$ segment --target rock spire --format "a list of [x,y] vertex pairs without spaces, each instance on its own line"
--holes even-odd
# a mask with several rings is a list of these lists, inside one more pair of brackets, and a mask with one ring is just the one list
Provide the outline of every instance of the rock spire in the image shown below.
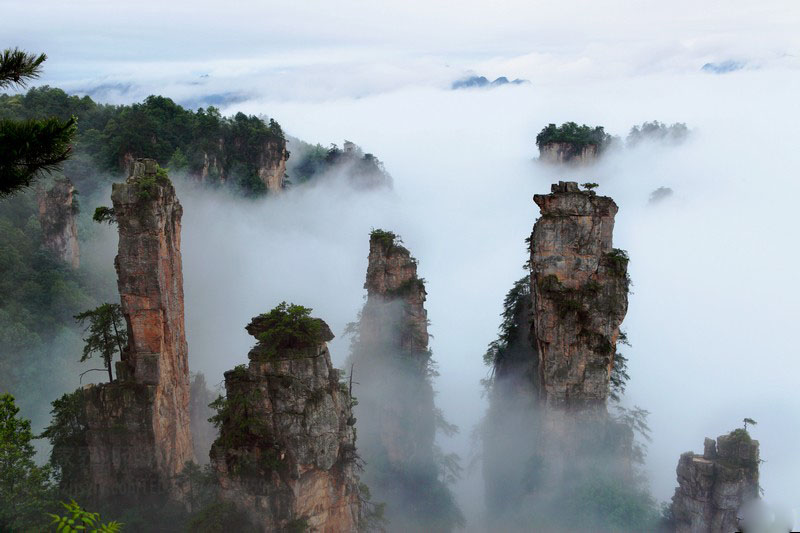
[[355,472],[357,460],[349,384],[341,379],[340,372],[333,368],[327,344],[334,336],[325,322],[309,315],[310,309],[284,303],[269,313],[255,317],[245,329],[259,341],[249,353],[249,362],[225,373],[226,397],[215,402],[218,411],[215,420],[221,432],[211,449],[211,459],[220,484],[221,497],[236,504],[261,531],[307,530],[325,532],[358,531],[363,518],[359,482]]

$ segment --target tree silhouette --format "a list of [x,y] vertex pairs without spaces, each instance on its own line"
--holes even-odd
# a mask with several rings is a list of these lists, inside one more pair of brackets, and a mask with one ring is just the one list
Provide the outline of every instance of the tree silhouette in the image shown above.
[[82,362],[91,358],[94,353],[99,353],[103,359],[109,376],[109,382],[113,381],[111,364],[114,356],[117,352],[122,353],[123,347],[127,342],[127,330],[124,325],[121,305],[105,303],[94,309],[85,311],[73,317],[82,325],[88,320],[89,324],[86,330],[88,336],[83,339],[86,343],[83,350],[83,354],[80,360]]

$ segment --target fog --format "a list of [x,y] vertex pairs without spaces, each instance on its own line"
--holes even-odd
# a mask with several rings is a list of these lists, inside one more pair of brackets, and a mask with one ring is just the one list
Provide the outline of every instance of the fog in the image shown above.
[[[633,292],[624,326],[633,346],[624,348],[632,376],[623,403],[649,409],[653,440],[646,464],[655,497],[666,501],[676,486],[675,469],[681,451],[700,450],[704,436],[714,437],[738,426],[745,415],[760,422],[751,432],[761,443],[763,488],[768,502],[796,503],[800,464],[793,443],[800,435],[792,420],[800,405],[793,392],[799,368],[792,325],[800,313],[800,290],[790,276],[800,256],[795,245],[794,207],[800,187],[795,179],[800,157],[793,144],[797,114],[792,85],[798,78],[793,71],[756,71],[717,76],[694,74],[598,82],[544,90],[535,86],[460,92],[418,88],[364,99],[317,103],[250,101],[240,109],[275,115],[287,131],[313,143],[348,137],[382,158],[394,179],[394,191],[357,192],[333,177],[313,187],[298,187],[278,197],[248,202],[183,183],[178,192],[184,206],[183,237],[187,325],[192,369],[207,372],[211,385],[220,382],[222,372],[244,361],[251,342],[243,328],[250,318],[285,299],[311,307],[338,335],[330,347],[335,364],[344,364],[349,342],[342,335],[346,323],[354,320],[362,304],[370,228],[395,230],[419,261],[420,274],[427,282],[433,353],[439,365],[437,404],[462,430],[458,437],[439,440],[445,451],[471,455],[469,434],[486,409],[479,381],[487,372],[480,357],[496,333],[504,294],[522,274],[526,238],[539,212],[530,198],[560,178],[599,182],[599,193],[612,196],[619,205],[614,245],[629,250]],[[574,169],[541,166],[533,161],[535,133],[546,123],[570,120],[605,125],[610,132],[624,135],[633,124],[652,119],[687,122],[693,133],[681,146],[647,145],[611,152],[594,167]],[[459,501],[473,527],[481,505],[480,472],[476,471],[458,486]],[[649,193],[663,185],[676,192],[658,204],[648,204]]]
[[[311,307],[338,335],[330,347],[335,364],[343,365],[349,351],[342,331],[362,307],[370,228],[396,231],[419,262],[420,276],[426,279],[434,358],[438,361],[437,404],[462,431],[456,437],[439,439],[443,450],[471,456],[470,434],[486,409],[479,380],[487,374],[481,356],[496,334],[504,294],[523,273],[524,244],[539,211],[530,199],[560,179],[599,182],[598,194],[611,195],[619,205],[614,246],[628,250],[633,288],[624,328],[633,347],[623,347],[631,377],[623,403],[649,409],[652,434],[646,465],[655,498],[667,501],[676,485],[675,470],[680,452],[701,451],[704,436],[715,437],[739,426],[744,416],[759,421],[751,434],[761,442],[761,484],[768,502],[797,506],[800,471],[797,380],[800,373],[795,325],[800,313],[800,288],[795,280],[800,253],[797,236],[799,84],[797,6],[784,3],[643,3],[631,14],[628,3],[572,3],[560,13],[554,7],[491,9],[470,3],[452,14],[445,7],[393,6],[383,14],[374,6],[345,2],[332,20],[322,11],[292,6],[258,8],[242,2],[217,19],[204,7],[185,15],[178,3],[162,16],[148,2],[113,15],[95,1],[64,6],[41,2],[42,18],[21,18],[29,3],[9,2],[17,45],[50,53],[46,82],[85,92],[108,85],[92,94],[104,101],[127,102],[155,93],[194,103],[222,93],[222,113],[241,111],[275,117],[286,132],[314,144],[350,139],[381,159],[394,179],[393,191],[356,192],[334,177],[312,187],[298,187],[276,197],[251,202],[177,181],[184,209],[183,244],[187,328],[191,369],[205,372],[211,385],[221,382],[222,372],[244,362],[252,341],[243,329],[251,317],[285,300]],[[599,126],[624,138],[631,126],[650,120],[686,123],[693,133],[679,146],[645,144],[608,153],[596,166],[580,169],[539,166],[535,161],[534,135],[547,123],[571,120]],[[444,88],[465,72],[531,79],[530,85],[453,92]],[[479,468],[456,487],[470,529],[481,523],[482,485]],[[705,61],[743,60],[746,68],[722,76],[700,72]],[[62,34],[45,30],[63,26],[64,9],[75,10],[76,27]],[[658,204],[648,204],[649,193],[664,185],[675,193]],[[91,40],[75,37],[110,22]],[[138,55],[121,45],[141,42]]]

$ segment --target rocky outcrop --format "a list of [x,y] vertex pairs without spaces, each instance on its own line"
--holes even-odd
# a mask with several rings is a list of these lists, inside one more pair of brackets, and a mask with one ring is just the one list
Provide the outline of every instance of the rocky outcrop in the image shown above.
[[538,353],[539,393],[546,405],[576,408],[596,406],[605,407],[620,325],[627,311],[628,277],[626,252],[612,248],[612,236],[617,206],[611,198],[595,195],[593,191],[582,191],[574,182],[559,182],[549,195],[535,195],[534,200],[541,210],[541,217],[535,224],[531,238],[531,279],[533,310],[532,337]]
[[417,262],[394,233],[375,229],[371,234],[366,280],[367,298],[355,330],[350,361],[355,383],[355,395],[359,400],[355,413],[359,420],[360,451],[366,462],[364,477],[377,500],[387,503],[387,516],[393,530],[448,530],[461,522],[461,515],[443,481],[438,477],[440,453],[434,444],[437,425],[446,426],[434,404],[434,391],[430,380],[432,360],[429,348],[428,320],[424,304],[426,297],[424,282],[417,274]]
[[39,214],[39,219],[42,230],[42,238],[44,247],[52,252],[60,259],[74,269],[79,268],[80,254],[77,232],[76,215],[78,211],[77,192],[71,182],[67,179],[56,179],[51,189],[38,188],[37,195]]
[[550,194],[533,196],[541,211],[530,238],[530,277],[518,281],[506,297],[500,335],[490,346],[485,359],[494,372],[488,383],[490,407],[482,426],[487,507],[493,521],[518,520],[502,527],[517,528],[529,518],[518,518],[539,508],[536,528],[568,527],[565,518],[551,515],[561,499],[569,497],[570,491],[583,490],[600,474],[609,483],[633,484],[633,430],[609,415],[606,407],[621,321],[627,312],[627,254],[612,247],[612,235],[617,207],[611,198],[598,196],[592,190],[581,190],[575,182],[560,182],[552,186]]
[[258,154],[258,160],[257,165],[259,177],[267,189],[268,193],[273,194],[281,192],[284,186],[288,153],[285,140],[281,139],[270,139],[264,143],[262,149]]
[[222,498],[238,505],[262,531],[299,531],[342,532],[358,530],[362,515],[358,478],[355,473],[356,463],[355,433],[348,384],[340,381],[340,372],[333,368],[326,342],[334,337],[323,320],[309,317],[305,308],[282,305],[268,314],[255,317],[246,330],[260,341],[248,354],[250,362],[225,373],[226,398],[218,406],[217,422],[221,433],[212,448],[211,459],[219,480]]
[[543,162],[555,164],[570,163],[579,165],[592,163],[596,160],[599,152],[597,144],[582,144],[582,145],[566,142],[549,142],[539,147],[540,154],[539,160]]
[[681,455],[677,469],[678,486],[672,499],[671,508],[675,533],[727,533],[739,530],[739,512],[744,505],[759,497],[759,442],[751,439],[746,430],[738,429],[715,440],[706,438],[703,455],[687,452]]
[[119,231],[119,251],[115,261],[122,308],[128,331],[128,343],[117,365],[117,382],[84,387],[89,463],[86,467],[87,481],[99,500],[152,497],[164,499],[164,495],[180,500],[180,491],[173,481],[186,462],[194,458],[189,420],[189,379],[187,346],[184,330],[183,285],[180,243],[180,224],[182,209],[171,183],[154,160],[135,160],[127,182],[113,185],[112,199]]

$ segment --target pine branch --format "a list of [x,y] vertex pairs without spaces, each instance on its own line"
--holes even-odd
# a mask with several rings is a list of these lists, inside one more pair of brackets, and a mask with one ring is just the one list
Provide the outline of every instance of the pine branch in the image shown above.
[[39,77],[42,70],[42,64],[47,58],[46,54],[42,54],[38,55],[26,53],[18,48],[12,49],[5,49],[0,56],[0,88],[4,88],[15,84],[20,87],[24,87],[27,81]]
[[71,143],[77,129],[76,118],[72,117],[67,122],[55,118],[22,121],[0,120],[0,199],[29,185],[41,172],[51,172],[58,169],[60,164],[68,158],[71,152]]

